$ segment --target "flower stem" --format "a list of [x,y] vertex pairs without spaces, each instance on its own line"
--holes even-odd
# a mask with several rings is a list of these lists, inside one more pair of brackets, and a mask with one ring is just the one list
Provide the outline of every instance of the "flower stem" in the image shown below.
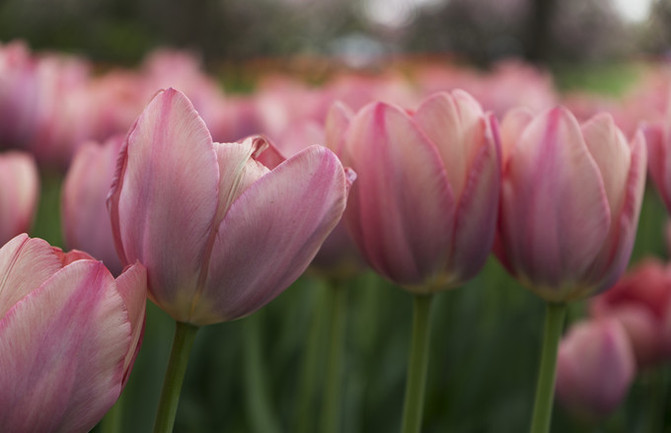
[[251,432],[276,433],[281,431],[269,397],[268,387],[269,383],[267,372],[263,362],[262,341],[263,310],[245,319],[244,325],[245,336],[244,343],[244,376],[246,405],[251,426]]
[[322,409],[321,426],[320,432],[327,433],[336,433],[341,430],[340,426],[342,399],[342,378],[343,350],[345,339],[347,308],[348,289],[337,284],[332,284],[329,288],[331,299],[331,307],[329,337],[330,343],[327,364],[327,372],[325,390]]
[[154,426],[154,433],[172,433],[181,390],[186,370],[191,349],[195,340],[196,334],[199,328],[191,324],[180,322],[176,322],[175,333],[170,358],[166,372]]
[[123,408],[125,398],[123,398],[125,394],[122,392],[119,398],[109,411],[105,415],[100,424],[100,433],[120,433],[122,430]]
[[541,356],[533,414],[530,433],[549,433],[553,406],[556,375],[557,355],[559,342],[561,337],[567,308],[565,303],[551,303],[547,303]]
[[415,295],[413,307],[413,324],[407,376],[402,427],[402,433],[420,433],[421,426],[428,362],[430,334],[430,309],[433,295]]
[[316,304],[310,322],[308,338],[301,369],[301,374],[298,389],[298,397],[294,417],[294,432],[299,433],[310,433],[314,431],[314,403],[321,362],[325,338],[323,338],[328,305],[327,288],[319,286],[314,288],[316,293],[310,293],[317,299],[309,299]]

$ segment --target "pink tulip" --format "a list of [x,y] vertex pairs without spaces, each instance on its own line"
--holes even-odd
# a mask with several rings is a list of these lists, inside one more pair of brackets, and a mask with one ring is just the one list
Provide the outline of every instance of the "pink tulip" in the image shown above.
[[122,266],[116,250],[106,205],[106,200],[114,175],[118,155],[123,143],[123,138],[118,136],[110,139],[102,146],[95,143],[89,143],[78,151],[68,172],[63,185],[61,209],[64,239],[68,247],[82,250],[103,261],[114,275],[118,275],[122,271]]
[[456,286],[474,276],[484,263],[490,251],[494,235],[500,182],[500,155],[495,120],[484,113],[477,102],[463,90],[450,93],[438,93],[425,100],[415,112],[409,113],[395,106],[379,102],[368,105],[353,116],[341,105],[334,105],[327,122],[327,141],[330,148],[339,149],[344,163],[358,172],[358,179],[353,187],[345,218],[351,233],[362,254],[374,270],[390,280],[416,293],[425,293]]
[[63,253],[42,240],[22,234],[14,238],[0,249],[0,380],[0,424],[6,432],[88,432],[114,404],[126,383],[139,348],[144,324],[146,289],[146,272],[141,264],[131,266],[115,280],[103,264],[80,252]]
[[668,212],[671,212],[671,122],[664,122],[658,121],[645,126],[644,129],[649,156],[649,163],[648,167],[652,180],[665,204]]
[[32,223],[37,206],[39,191],[39,181],[37,167],[32,157],[26,153],[18,152],[11,152],[0,155],[0,196],[0,242],[4,244],[17,234],[28,231]]
[[606,289],[614,283],[626,267],[634,241],[644,187],[646,155],[643,135],[638,133],[629,144],[608,114],[599,115],[580,125],[572,114],[564,108],[556,108],[534,117],[517,110],[506,116],[501,125],[504,160],[499,237],[495,249],[500,260],[522,284],[546,300],[556,302],[575,300]]
[[252,137],[237,143],[214,143],[203,121],[183,94],[172,88],[158,93],[142,113],[129,133],[120,157],[115,180],[108,202],[117,249],[124,264],[140,260],[148,269],[149,297],[177,321],[200,325],[237,319],[253,312],[277,296],[303,272],[341,216],[344,209],[351,180],[334,154],[321,146],[310,146],[286,161],[264,138]]
[[619,323],[613,320],[597,320],[578,324],[573,327],[560,344],[558,356],[556,392],[560,402],[574,415],[589,421],[596,421],[612,413],[622,402],[635,375],[635,365],[633,353],[626,333]]
[[622,278],[609,290],[603,294],[594,298],[591,304],[591,314],[597,318],[608,317],[616,319],[622,324],[632,343],[638,366],[642,368],[656,365],[671,359],[671,267],[653,259],[647,259],[633,269]]

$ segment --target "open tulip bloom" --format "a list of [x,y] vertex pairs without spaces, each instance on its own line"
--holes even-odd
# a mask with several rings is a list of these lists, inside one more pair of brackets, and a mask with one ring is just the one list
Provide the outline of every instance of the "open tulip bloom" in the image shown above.
[[471,278],[480,270],[490,252],[495,232],[497,209],[500,190],[500,149],[495,118],[483,112],[478,102],[464,91],[438,93],[428,98],[413,113],[382,102],[369,104],[354,115],[342,104],[334,105],[327,120],[327,142],[359,176],[353,186],[345,216],[348,227],[362,255],[376,272],[415,295],[413,329],[403,423],[403,433],[418,432],[421,427],[424,388],[428,360],[429,322],[430,302],[433,294],[459,285]]
[[116,280],[102,263],[79,251],[65,253],[42,240],[22,234],[12,239],[0,249],[0,382],[0,424],[2,431],[17,433],[26,432],[60,432],[67,433],[88,432],[115,403],[126,383],[139,348],[144,326],[146,298],[146,272],[140,263],[126,268]]
[[646,151],[643,135],[639,131],[629,143],[608,114],[600,114],[580,125],[570,111],[560,107],[535,116],[521,110],[511,111],[500,124],[504,159],[498,238],[495,250],[502,263],[526,287],[548,302],[543,349],[532,428],[532,433],[549,431],[558,341],[562,330],[566,303],[606,290],[615,283],[627,265],[633,246],[645,181]]
[[[322,146],[311,146],[286,160],[263,137],[251,137],[236,143],[214,143],[203,121],[185,96],[172,88],[158,92],[131,128],[120,154],[116,176],[107,201],[118,252],[123,263],[139,261],[147,267],[150,299],[177,321],[175,343],[166,379],[172,368],[185,370],[187,356],[182,356],[182,366],[173,365],[180,352],[188,352],[198,326],[238,319],[252,313],[277,296],[305,270],[327,236],[341,218],[354,172],[345,170],[333,152]],[[156,431],[171,431],[182,376],[170,390],[165,387],[159,411],[170,412],[157,415]]]

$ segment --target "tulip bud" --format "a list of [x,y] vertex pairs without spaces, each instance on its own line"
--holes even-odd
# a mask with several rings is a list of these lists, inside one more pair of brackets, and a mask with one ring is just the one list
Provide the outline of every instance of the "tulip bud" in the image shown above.
[[564,302],[582,298],[604,290],[614,284],[625,268],[633,246],[644,187],[646,155],[644,140],[639,132],[629,144],[608,114],[597,115],[581,126],[569,111],[563,108],[556,108],[534,117],[514,111],[503,120],[503,179],[497,244],[494,249],[502,263],[525,286],[547,301]]
[[4,244],[19,233],[26,232],[30,229],[36,210],[39,193],[39,180],[37,167],[33,159],[29,154],[20,152],[8,152],[0,156],[0,197],[0,243]]
[[560,402],[574,415],[588,421],[596,421],[612,413],[623,400],[635,375],[635,363],[630,343],[622,326],[616,320],[597,320],[577,324],[570,330],[560,344],[558,356],[556,392]]
[[109,139],[103,146],[96,143],[89,143],[81,148],[77,153],[69,169],[63,185],[61,209],[63,230],[65,241],[68,247],[82,250],[103,261],[113,274],[117,275],[121,272],[122,266],[116,251],[109,218],[106,206],[106,200],[114,175],[118,154],[123,142],[122,136]]
[[334,105],[327,121],[327,145],[333,149],[338,149],[344,164],[358,172],[357,181],[353,187],[345,216],[348,227],[361,253],[376,272],[409,290],[418,293],[427,293],[456,286],[473,277],[483,265],[491,249],[496,221],[500,180],[500,155],[495,120],[484,113],[477,102],[463,90],[450,93],[438,93],[425,100],[413,114],[394,106],[379,102],[368,105],[352,117],[342,105]]

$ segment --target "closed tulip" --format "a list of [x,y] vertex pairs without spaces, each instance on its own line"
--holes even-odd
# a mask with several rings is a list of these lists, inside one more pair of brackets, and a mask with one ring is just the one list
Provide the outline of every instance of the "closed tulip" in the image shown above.
[[344,164],[352,167],[359,175],[353,187],[345,217],[351,233],[361,252],[373,269],[388,279],[415,293],[426,293],[459,285],[476,274],[489,255],[494,235],[500,185],[500,156],[495,120],[484,113],[477,102],[463,90],[451,93],[439,93],[427,98],[414,113],[380,102],[369,104],[353,116],[343,105],[335,105],[329,114],[327,136],[329,148],[339,149]]
[[117,275],[121,272],[122,266],[115,248],[109,217],[106,206],[106,198],[114,176],[118,153],[123,143],[123,137],[115,137],[110,139],[103,145],[91,142],[82,147],[77,153],[67,173],[63,186],[61,201],[61,212],[64,238],[68,247],[82,250],[103,261],[110,271]]
[[28,231],[31,225],[36,211],[39,192],[39,180],[37,167],[33,159],[29,154],[14,151],[0,155],[0,194],[0,243],[4,244],[16,235]]
[[117,249],[124,264],[141,261],[147,268],[150,298],[179,322],[200,325],[233,320],[250,314],[277,296],[303,272],[340,218],[345,206],[350,178],[335,155],[325,147],[311,146],[286,160],[262,137],[251,137],[237,143],[214,143],[203,121],[183,94],[173,89],[158,92],[131,129],[121,152],[115,180],[108,202]]
[[556,108],[536,116],[515,111],[502,120],[503,178],[498,238],[496,249],[499,259],[522,284],[546,300],[553,302],[571,301],[602,291],[614,284],[626,267],[634,242],[645,181],[646,150],[643,135],[639,132],[629,143],[608,114],[599,114],[581,125],[569,111],[563,108]]
[[139,348],[144,325],[146,290],[146,272],[141,264],[132,265],[115,280],[103,264],[80,252],[64,253],[42,240],[22,234],[14,238],[0,249],[0,395],[0,426],[6,432],[62,432],[67,433],[88,432],[114,404],[126,383]]
[[624,276],[609,290],[601,295],[594,298],[590,305],[591,314],[598,318],[614,318],[622,324],[631,342],[639,369],[658,365],[671,359],[671,266],[651,258],[640,263]]
[[635,362],[631,346],[626,333],[620,323],[614,320],[596,320],[581,323],[574,326],[560,344],[558,357],[557,380],[557,394],[561,403],[574,415],[587,421],[596,421],[612,413],[621,403],[626,395],[635,375]]
[[671,212],[671,133],[669,129],[671,126],[668,122],[656,122],[645,126],[644,129],[648,151],[650,157],[648,167],[650,176],[666,207],[668,212]]

